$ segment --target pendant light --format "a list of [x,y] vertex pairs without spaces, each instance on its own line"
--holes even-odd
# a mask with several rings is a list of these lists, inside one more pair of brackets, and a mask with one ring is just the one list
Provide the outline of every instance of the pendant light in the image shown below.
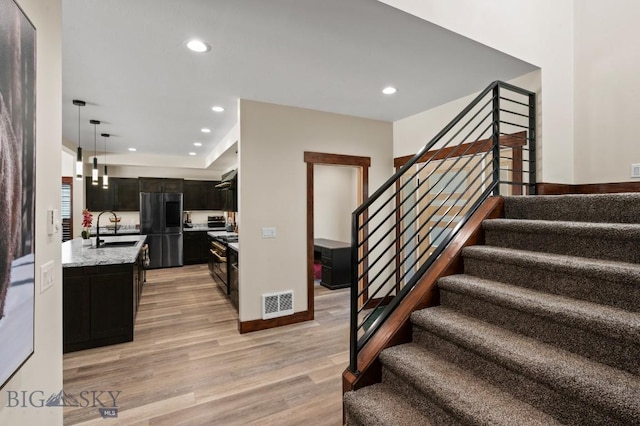
[[107,189],[109,184],[108,183],[107,160],[106,162],[106,138],[110,137],[110,134],[106,133],[102,133],[101,135],[104,139],[104,171],[102,179],[103,185],[102,185],[104,189]]
[[85,106],[87,102],[80,100],[72,100],[72,104],[78,106],[78,146],[77,151],[76,174],[76,179],[82,180],[83,176],[83,163],[81,143],[80,136],[80,107]]
[[94,125],[94,156],[93,160],[92,179],[92,185],[98,185],[99,181],[98,165],[97,156],[97,126],[101,122],[97,120],[90,120],[90,123]]

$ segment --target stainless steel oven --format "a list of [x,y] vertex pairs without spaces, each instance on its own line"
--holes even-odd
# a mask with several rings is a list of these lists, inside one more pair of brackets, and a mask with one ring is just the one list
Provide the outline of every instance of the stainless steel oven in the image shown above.
[[221,288],[227,295],[230,294],[227,273],[227,245],[214,239],[210,241],[210,247],[209,270],[211,275]]

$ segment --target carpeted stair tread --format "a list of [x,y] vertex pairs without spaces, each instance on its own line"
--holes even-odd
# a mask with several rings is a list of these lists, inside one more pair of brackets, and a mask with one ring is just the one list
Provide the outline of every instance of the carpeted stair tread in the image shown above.
[[510,196],[504,197],[505,203],[505,214],[507,218],[518,219],[550,220],[588,222],[638,223],[640,215],[640,193],[621,193],[617,194],[561,195],[541,196]]
[[505,368],[523,375],[558,391],[627,421],[640,419],[640,378],[632,374],[592,361],[569,352],[540,342],[535,339],[514,333],[504,329],[458,313],[442,306],[416,311],[411,316],[411,320],[414,325],[433,333]]
[[[470,275],[523,287],[606,305],[634,312],[640,312],[640,264],[624,262],[619,260],[603,260],[596,258],[582,257],[547,253],[543,251],[531,251],[531,246],[519,249],[490,246],[474,246],[463,249],[464,265],[464,273]],[[620,257],[630,257],[622,250],[618,250]],[[567,248],[571,250],[571,245],[567,243]]]
[[380,383],[360,389],[357,391],[346,392],[344,396],[344,402],[347,415],[347,424],[366,425],[386,425],[390,426],[403,425],[417,425],[428,426],[435,425],[425,415],[408,403],[406,399],[401,396],[386,384]]
[[590,238],[602,238],[618,240],[633,240],[640,239],[640,224],[597,223],[585,222],[556,221],[540,220],[510,219],[488,219],[483,222],[483,228],[487,231],[495,230],[531,234],[536,234],[543,233],[557,235],[568,235],[585,237]]
[[598,278],[608,280],[620,280],[635,286],[640,286],[640,265],[632,263],[610,260],[605,260],[566,255],[552,254],[500,247],[476,245],[463,248],[463,257],[514,265],[531,268],[539,268],[552,271]]
[[418,391],[433,401],[454,417],[459,419],[461,424],[514,425],[554,425],[559,424],[555,419],[507,393],[489,384],[478,377],[459,368],[416,344],[410,343],[385,349],[380,356],[383,367],[410,384]]
[[487,245],[558,254],[620,261],[640,264],[640,251],[636,250],[640,242],[640,224],[597,223],[531,220],[504,219],[491,219],[483,221],[482,225],[485,232],[485,241]]
[[545,317],[556,322],[564,322],[574,327],[589,331],[593,331],[609,337],[625,339],[640,345],[640,314],[627,311],[604,305],[579,300],[479,278],[463,274],[444,277],[438,281],[438,286],[443,290],[470,295],[497,305],[504,306],[523,312]]

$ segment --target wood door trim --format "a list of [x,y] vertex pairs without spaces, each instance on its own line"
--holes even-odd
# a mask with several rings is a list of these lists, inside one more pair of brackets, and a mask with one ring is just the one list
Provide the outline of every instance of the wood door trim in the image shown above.
[[[436,149],[426,152],[418,161],[418,163],[434,160],[439,160],[461,156],[471,155],[489,151],[492,146],[493,141],[490,137],[489,139],[480,140],[442,149]],[[526,136],[526,130],[508,135],[504,135],[500,137],[500,146],[515,148],[525,146],[527,141]],[[400,168],[416,155],[416,154],[394,158],[394,168]]]
[[459,232],[453,240],[398,307],[382,325],[377,332],[358,354],[358,367],[361,375],[355,376],[347,369],[343,374],[343,393],[350,390],[354,390],[367,385],[380,382],[381,378],[381,372],[378,357],[381,351],[388,347],[411,341],[411,324],[409,320],[410,314],[414,311],[439,304],[439,296],[436,283],[440,277],[462,272],[463,268],[461,252],[464,247],[484,243],[484,235],[481,224],[484,219],[504,217],[504,199],[500,197],[489,197],[480,207]]
[[[304,151],[304,162],[307,163],[307,297],[307,309],[309,318],[314,319],[314,272],[313,268],[314,256],[314,186],[314,167],[316,164],[321,165],[329,165],[358,167],[358,203],[361,204],[368,199],[369,183],[369,169],[371,162],[370,157]],[[362,231],[364,237],[368,236],[368,227],[366,225]],[[366,249],[366,242],[363,248]],[[366,293],[362,298],[366,298]]]

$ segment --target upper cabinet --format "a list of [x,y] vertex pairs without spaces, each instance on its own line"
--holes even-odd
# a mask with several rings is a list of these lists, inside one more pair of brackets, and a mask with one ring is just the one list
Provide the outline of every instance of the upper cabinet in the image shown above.
[[85,185],[86,195],[85,204],[87,209],[91,211],[96,211],[113,210],[114,206],[114,179],[110,179],[110,184],[108,188],[103,188],[101,183],[93,186],[91,177],[85,177]]
[[141,177],[139,180],[139,192],[149,192],[156,193],[160,192],[169,193],[184,193],[184,179],[162,178],[153,178]]
[[222,210],[222,199],[220,191],[216,186],[221,182],[218,181],[217,181],[184,180],[184,210]]
[[91,177],[86,177],[86,208],[91,211],[102,211],[106,210],[127,211],[139,211],[139,203],[138,178],[113,178],[109,179],[109,188],[103,188],[102,185],[93,185],[91,182]]
[[140,211],[139,183],[137,178],[115,178],[114,191],[114,209],[118,211]]

